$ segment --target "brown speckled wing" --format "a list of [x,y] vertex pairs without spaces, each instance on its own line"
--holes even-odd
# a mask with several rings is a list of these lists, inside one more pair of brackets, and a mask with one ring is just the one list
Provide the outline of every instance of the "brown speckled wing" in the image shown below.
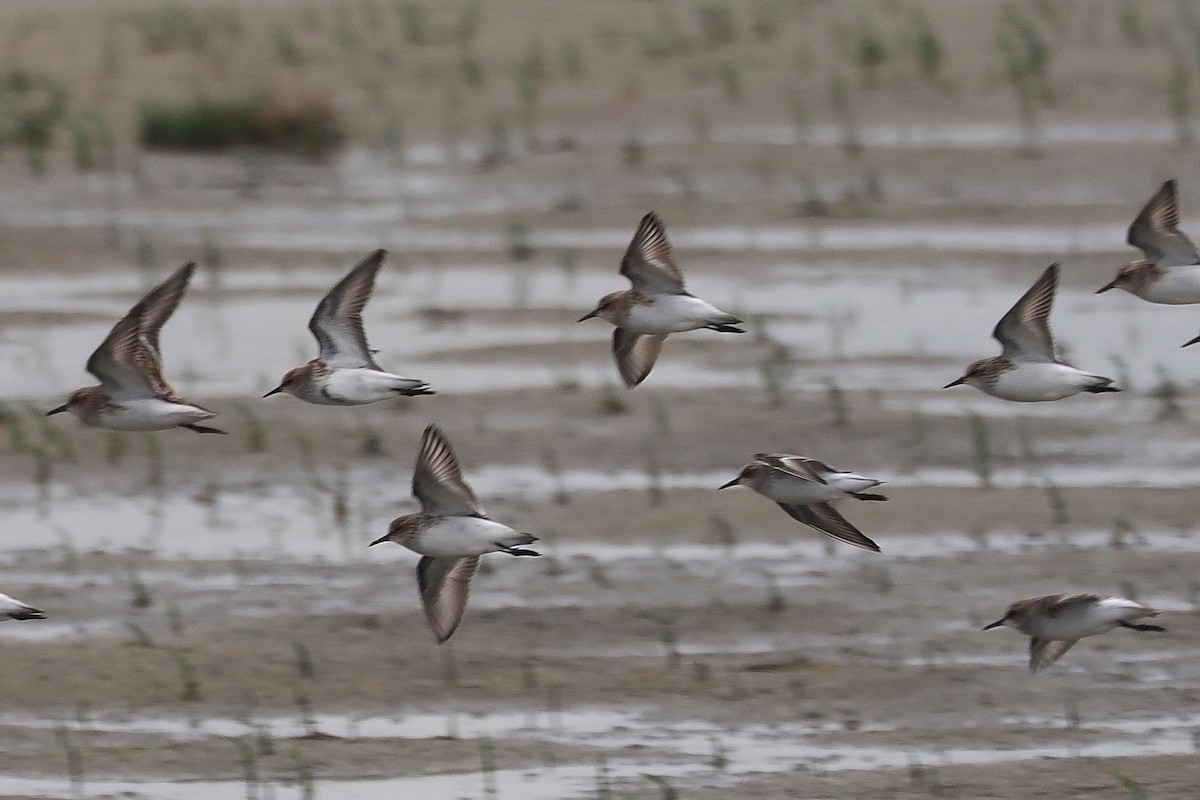
[[1193,242],[1178,228],[1179,218],[1176,181],[1172,179],[1165,182],[1146,204],[1131,224],[1127,233],[1127,242],[1143,251],[1147,259],[1161,267],[1189,265],[1200,263],[1200,257]]
[[309,328],[319,344],[319,359],[334,368],[351,368],[364,367],[379,369],[370,352],[363,327],[361,313],[372,293],[376,277],[386,254],[385,250],[377,249],[357,265],[327,293],[318,305],[309,322]]
[[437,426],[431,424],[425,429],[415,466],[412,484],[413,494],[420,502],[425,513],[436,516],[484,516],[484,512],[477,499],[463,478],[457,459],[446,437]]
[[684,294],[686,290],[682,274],[673,261],[671,246],[667,240],[662,222],[654,212],[649,212],[643,218],[620,264],[620,274],[630,280],[635,291],[652,294]]
[[175,397],[175,393],[163,375],[159,336],[162,326],[178,306],[196,265],[190,262],[181,267],[166,280],[147,293],[112,329],[104,341],[90,357],[86,369],[98,378],[107,393],[114,399],[154,396]]
[[479,556],[454,558],[425,556],[420,559],[417,569],[418,584],[427,622],[439,644],[444,643],[453,634],[464,614],[471,580],[478,566]]
[[1035,673],[1052,664],[1068,651],[1078,640],[1055,640],[1031,638],[1029,646],[1029,667],[1031,672]]
[[648,376],[656,362],[666,338],[666,334],[636,334],[619,327],[614,330],[612,345],[613,355],[619,372],[627,388],[636,387]]
[[829,503],[820,503],[801,505],[777,504],[791,517],[832,537],[861,548],[879,552],[880,549],[877,544],[863,534],[843,517]]
[[815,467],[821,464],[805,457],[787,454],[760,454],[754,456],[755,460],[770,467],[800,478],[817,482],[822,484],[826,483]]
[[1004,316],[995,327],[992,335],[1001,343],[1003,356],[1014,361],[1039,362],[1052,362],[1057,360],[1048,320],[1056,291],[1059,273],[1059,265],[1055,263],[1050,265],[1030,288]]

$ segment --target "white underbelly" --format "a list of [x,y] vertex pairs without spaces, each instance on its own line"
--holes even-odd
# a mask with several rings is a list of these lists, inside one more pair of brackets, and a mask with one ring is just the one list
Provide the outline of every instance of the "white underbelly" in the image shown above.
[[187,404],[176,403],[156,398],[141,398],[130,400],[115,400],[119,408],[104,411],[96,422],[102,427],[118,430],[141,431],[165,430],[185,424],[196,423],[214,416],[212,412]]
[[1158,281],[1150,282],[1139,296],[1150,302],[1162,304],[1191,304],[1200,303],[1200,265],[1195,266],[1171,267]]
[[1036,402],[1057,400],[1077,394],[1096,382],[1095,377],[1067,365],[1048,362],[1021,362],[1016,369],[1003,372],[987,392],[999,398],[1019,402]]
[[419,381],[413,381],[380,371],[367,368],[341,368],[335,370],[323,380],[318,390],[310,400],[315,403],[337,405],[351,405],[371,403],[398,396],[398,392],[409,384],[419,384]]
[[628,320],[620,326],[634,333],[647,334],[657,334],[681,332],[699,329],[716,323],[727,315],[706,302],[698,298],[687,295],[653,295],[650,303],[631,305]]
[[423,531],[408,547],[422,555],[446,557],[457,557],[482,554],[498,551],[497,541],[502,543],[513,534],[513,530],[507,526],[485,518],[456,516],[441,518]]

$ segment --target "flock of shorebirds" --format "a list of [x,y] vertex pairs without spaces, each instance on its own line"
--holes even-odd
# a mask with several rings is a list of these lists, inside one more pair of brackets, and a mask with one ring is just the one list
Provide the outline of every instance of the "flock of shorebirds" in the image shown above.
[[[450,638],[464,614],[470,583],[482,555],[497,551],[520,557],[540,555],[527,547],[537,538],[490,519],[465,480],[448,439],[435,424],[425,428],[415,466],[411,489],[422,510],[393,520],[386,534],[370,544],[393,541],[421,554],[416,577],[428,624],[440,644]],[[203,423],[216,414],[177,395],[164,376],[158,333],[180,302],[196,267],[189,262],[149,292],[117,323],[86,364],[101,385],[78,389],[48,415],[67,411],[91,426],[120,430],[154,431],[180,427],[202,433],[224,433]],[[579,322],[598,317],[614,325],[612,351],[620,377],[629,389],[641,384],[651,372],[669,334],[701,329],[742,334],[742,321],[688,292],[660,219],[652,212],[644,215],[618,268],[632,288],[607,294]],[[351,270],[321,301],[307,325],[320,346],[317,358],[287,372],[267,397],[281,392],[320,405],[361,405],[395,397],[434,394],[426,382],[389,373],[380,367],[367,343],[361,316],[386,253],[378,249]],[[1017,402],[1052,401],[1078,394],[1120,391],[1109,378],[1080,370],[1058,357],[1048,320],[1058,283],[1060,267],[1052,263],[992,330],[1002,355],[976,361],[945,389],[966,383],[994,397]],[[851,545],[878,552],[879,547],[830,505],[846,497],[877,502],[888,498],[869,491],[883,482],[836,468],[811,458],[787,454],[759,454],[721,489],[742,484],[775,502],[792,518]],[[1170,179],[1153,195],[1128,229],[1127,241],[1146,256],[1121,267],[1113,280],[1098,291],[1120,288],[1152,303],[1179,304],[1200,303],[1200,252],[1178,227],[1177,185]],[[1078,593],[1041,596],[1014,601],[1003,617],[984,629],[1008,625],[1030,636],[1030,668],[1035,672],[1054,662],[1080,639],[1120,627],[1141,631],[1163,631],[1161,627],[1136,621],[1161,613],[1129,599]],[[39,619],[45,615],[27,604],[0,593],[0,618]]]

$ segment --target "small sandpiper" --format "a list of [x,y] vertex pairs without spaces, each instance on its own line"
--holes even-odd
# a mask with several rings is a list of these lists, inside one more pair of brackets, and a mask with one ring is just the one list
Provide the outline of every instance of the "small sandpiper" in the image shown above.
[[39,610],[6,594],[0,593],[0,619],[28,620],[37,619],[45,619],[45,614]]
[[1064,654],[1081,638],[1098,635],[1118,627],[1134,630],[1162,632],[1166,629],[1156,625],[1135,623],[1139,618],[1159,616],[1161,612],[1125,598],[1084,593],[1045,595],[1018,600],[1010,605],[1002,618],[984,627],[987,630],[1007,625],[1031,637],[1029,648],[1029,670],[1035,673],[1051,664]]
[[319,344],[319,357],[286,373],[279,386],[262,396],[269,397],[278,393],[286,393],[310,403],[325,405],[361,405],[396,397],[435,394],[424,381],[386,373],[375,361],[364,334],[361,312],[372,294],[376,277],[387,251],[378,248],[357,265],[327,293],[318,305],[307,326]]
[[195,264],[189,262],[148,293],[114,326],[105,340],[90,357],[86,365],[87,371],[99,379],[101,385],[82,388],[72,393],[65,404],[47,412],[47,416],[67,411],[91,426],[119,430],[154,431],[182,427],[201,433],[225,433],[221,430],[197,424],[215,416],[214,412],[186,401],[177,394],[164,377],[159,340],[161,328],[177,307],[195,270]]
[[482,554],[499,551],[516,556],[539,556],[538,552],[521,547],[537,541],[536,537],[489,519],[463,477],[457,460],[448,440],[436,425],[429,425],[424,431],[414,470],[412,492],[422,506],[421,512],[404,515],[393,520],[386,535],[372,542],[371,546],[392,540],[422,555],[417,567],[417,579],[427,621],[439,644],[445,642],[454,632],[464,614],[470,583]]
[[1002,344],[1002,355],[974,361],[962,376],[942,388],[968,384],[991,396],[1017,402],[1033,402],[1057,400],[1082,392],[1099,393],[1120,391],[1110,378],[1081,371],[1058,358],[1048,320],[1058,283],[1059,265],[1055,263],[1050,265],[1033,285],[1001,319],[991,334]]
[[1153,304],[1200,304],[1200,257],[1193,242],[1178,228],[1179,218],[1176,181],[1172,179],[1165,182],[1149,200],[1128,228],[1127,242],[1143,252],[1145,258],[1122,264],[1113,280],[1099,289],[1098,294],[1118,287]]
[[878,552],[880,548],[832,507],[832,502],[848,497],[864,500],[884,501],[887,497],[864,491],[879,485],[882,481],[832,467],[814,459],[789,454],[755,454],[755,461],[744,466],[738,476],[718,489],[723,489],[738,485],[746,486],[774,501],[791,517],[830,536],[858,547]]
[[620,264],[619,273],[631,281],[632,289],[610,293],[601,298],[595,309],[580,318],[579,323],[598,316],[616,326],[613,336],[612,350],[620,375],[628,389],[642,382],[652,370],[668,334],[706,328],[721,332],[744,333],[741,320],[688,293],[681,272],[674,262],[663,224],[653,211],[643,217]]

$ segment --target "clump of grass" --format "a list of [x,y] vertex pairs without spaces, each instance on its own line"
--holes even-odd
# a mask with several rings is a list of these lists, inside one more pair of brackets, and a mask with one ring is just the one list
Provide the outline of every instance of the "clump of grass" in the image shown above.
[[266,428],[261,419],[250,405],[239,401],[234,406],[242,417],[246,427],[246,453],[261,453],[267,450]]
[[1182,393],[1178,385],[1163,366],[1159,365],[1156,371],[1159,379],[1157,384],[1151,391],[1151,397],[1159,403],[1155,418],[1155,422],[1161,422],[1184,419],[1184,413],[1180,400]]
[[646,148],[639,133],[635,130],[631,130],[621,145],[621,152],[623,162],[628,169],[635,169],[641,166],[645,162],[646,154]]
[[673,669],[678,668],[680,661],[680,655],[678,651],[678,635],[671,617],[664,612],[655,612],[645,615],[656,623],[659,641],[663,645],[665,658],[668,668]]
[[159,6],[127,11],[121,16],[122,20],[141,33],[144,48],[150,54],[161,54],[180,49],[202,50],[208,46],[212,37],[212,31],[208,22],[189,6],[179,2],[163,2]]
[[297,782],[300,787],[302,800],[316,800],[314,768],[301,752],[293,750],[290,755],[297,768]]
[[272,39],[276,57],[283,64],[289,66],[300,66],[308,62],[308,57],[299,44],[291,30],[286,24],[281,22],[275,26],[272,35]]
[[781,613],[785,608],[785,599],[776,582],[769,575],[766,577],[768,601],[767,602],[767,610],[771,613]]
[[184,629],[183,616],[182,611],[176,603],[172,602],[168,605],[167,614],[168,627],[172,634],[176,636],[182,635]]
[[1127,43],[1134,46],[1143,44],[1147,37],[1146,31],[1136,3],[1131,0],[1121,0],[1118,9],[1119,26],[1123,37]]
[[1133,581],[1127,579],[1121,581],[1120,584],[1122,596],[1136,602],[1138,601],[1138,591]]
[[989,429],[986,420],[972,411],[968,416],[972,439],[975,471],[981,486],[985,488],[992,488],[992,458]]
[[44,73],[15,69],[0,77],[0,127],[4,132],[4,138],[18,145],[25,151],[27,163],[33,173],[40,175],[46,171],[45,152],[52,142],[55,130],[65,115],[67,95],[65,87],[52,77]]
[[523,262],[531,260],[535,252],[532,242],[530,224],[523,220],[510,220],[505,226],[508,253],[511,259],[518,262]]
[[149,608],[153,603],[152,595],[136,570],[130,568],[129,573],[130,605],[132,608],[141,609]]
[[874,86],[876,82],[878,69],[887,62],[889,55],[883,40],[874,28],[868,24],[863,24],[857,32],[853,51],[855,60],[862,71],[864,85]]
[[567,39],[561,43],[559,56],[561,73],[572,80],[582,79],[586,74],[586,68],[579,45],[572,39]]
[[1190,107],[1190,79],[1188,67],[1182,55],[1176,50],[1172,50],[1171,61],[1171,71],[1168,79],[1167,90],[1171,115],[1175,123],[1177,144],[1184,146],[1191,142]]
[[401,0],[394,5],[400,24],[403,39],[407,43],[413,45],[421,45],[426,43],[428,35],[428,23],[425,4],[410,0]]
[[316,668],[310,652],[305,643],[298,641],[293,641],[292,645],[295,657],[297,671],[300,677],[306,679],[314,679],[316,675]]
[[726,101],[732,104],[741,103],[743,92],[743,85],[740,67],[735,62],[727,60],[716,65],[715,73],[723,91]]
[[1127,518],[1123,517],[1114,518],[1109,544],[1112,549],[1124,549],[1126,545],[1125,541],[1127,536],[1136,534],[1137,530],[1133,523]]
[[1014,6],[1007,6],[1004,15],[1005,28],[1000,37],[999,43],[1006,67],[1006,74],[1015,94],[1024,133],[1022,151],[1024,155],[1033,156],[1038,153],[1038,97],[1046,93],[1044,82],[1046,66],[1050,56],[1050,48],[1033,21],[1024,15]]
[[174,102],[150,101],[143,104],[139,112],[138,126],[140,143],[150,150],[216,152],[247,148],[287,153],[315,159],[325,157],[341,145],[346,137],[344,129],[328,102],[316,97],[296,102],[284,101],[265,92],[239,97],[214,98],[201,94],[187,100]]
[[601,390],[599,408],[601,413],[607,415],[620,415],[628,412],[628,406],[619,390],[612,383],[605,383]]
[[134,642],[139,646],[147,648],[154,648],[155,644],[153,640],[145,630],[135,623],[126,621],[126,628],[134,639]]
[[1065,496],[1060,488],[1052,480],[1047,480],[1045,486],[1052,513],[1052,518],[1055,525],[1065,525],[1070,523],[1069,514]]
[[841,146],[848,156],[854,157],[860,155],[864,148],[858,132],[857,122],[850,103],[849,91],[843,79],[839,76],[835,76],[830,79],[829,90],[830,105],[839,122],[841,129]]
[[10,450],[14,453],[22,453],[27,451],[29,446],[21,416],[14,408],[4,401],[0,401],[0,424],[8,430]]
[[1130,800],[1146,800],[1149,796],[1144,786],[1139,782],[1127,775],[1116,771],[1110,771],[1109,773],[1125,790],[1129,794]]
[[606,759],[602,756],[598,756],[596,764],[596,775],[595,779],[596,785],[595,800],[612,800],[612,793],[611,780]]
[[84,797],[84,770],[81,750],[75,745],[66,727],[60,724],[55,731],[56,738],[66,757],[68,777],[77,797]]
[[313,704],[311,699],[301,686],[296,686],[294,693],[294,700],[301,718],[301,722],[305,729],[305,737],[312,739],[320,736],[314,712]]
[[785,346],[777,345],[771,349],[770,353],[760,362],[759,367],[760,374],[770,407],[775,408],[781,408],[788,403],[788,392],[792,371],[789,354]]
[[257,788],[259,783],[257,765],[257,754],[253,745],[242,738],[236,738],[232,740],[239,752],[244,781],[246,785],[247,800],[252,800],[258,796]]
[[696,7],[696,14],[702,40],[713,46],[727,45],[735,42],[738,37],[738,29],[736,15],[733,7],[725,3],[715,2],[709,2]]
[[913,20],[912,43],[913,53],[919,73],[927,80],[932,81],[939,80],[944,59],[944,49],[936,30],[927,15],[923,11],[919,11],[914,14]]
[[495,753],[492,741],[485,737],[480,740],[479,744],[481,763],[481,771],[484,795],[487,799],[497,797]]
[[361,426],[362,441],[360,447],[360,451],[363,455],[371,457],[378,457],[385,454],[382,439],[376,430],[365,419]]
[[850,426],[849,408],[845,393],[833,377],[829,377],[826,382],[827,393],[833,415],[833,426],[839,428],[844,428]]
[[180,699],[185,702],[198,702],[202,699],[200,683],[193,663],[190,658],[185,652],[179,650],[171,652],[177,666],[181,683],[181,690]]
[[677,791],[665,777],[648,773],[644,773],[644,777],[656,786],[660,791],[660,800],[678,800],[679,796]]

